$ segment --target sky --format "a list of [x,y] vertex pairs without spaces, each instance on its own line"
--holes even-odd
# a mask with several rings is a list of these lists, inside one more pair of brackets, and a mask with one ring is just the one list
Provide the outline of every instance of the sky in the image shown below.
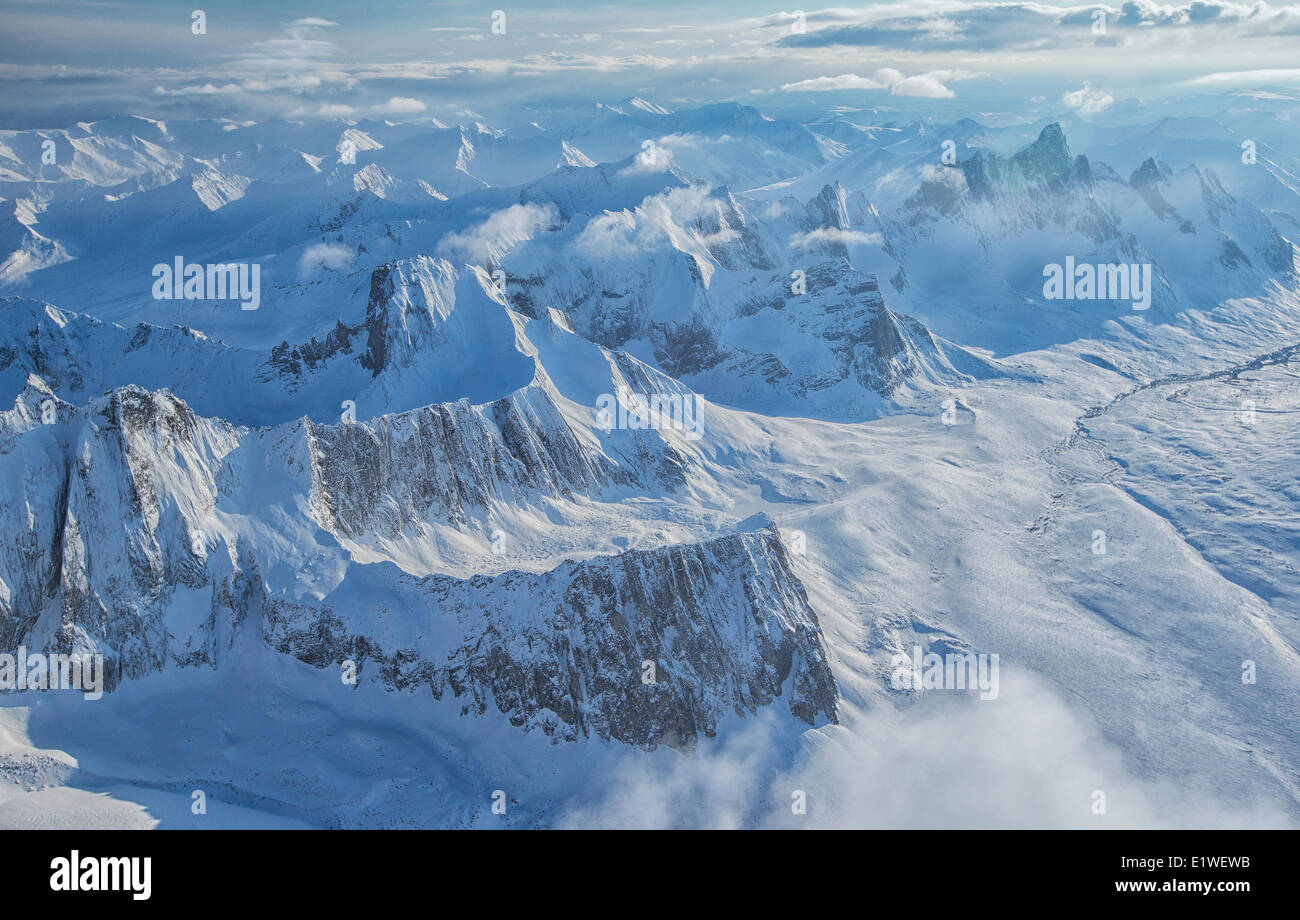
[[0,126],[52,127],[125,113],[155,117],[452,119],[504,110],[520,103],[641,96],[669,107],[735,99],[774,112],[817,105],[904,106],[913,111],[1018,112],[1052,106],[1099,118],[1128,102],[1149,103],[1223,91],[1300,91],[1300,6],[1230,3],[1084,5],[953,0],[918,0],[799,11],[744,2],[577,4],[514,0],[367,3],[185,0],[0,0]]

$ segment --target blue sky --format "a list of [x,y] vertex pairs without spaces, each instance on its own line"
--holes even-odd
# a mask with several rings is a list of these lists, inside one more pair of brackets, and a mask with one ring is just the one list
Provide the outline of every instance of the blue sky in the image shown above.
[[[463,111],[489,113],[528,100],[649,98],[670,106],[735,99],[769,110],[819,104],[1019,112],[1056,106],[1097,118],[1124,104],[1231,91],[1300,90],[1300,6],[1195,2],[1165,5],[1147,2],[1091,5],[933,0],[797,10],[734,2],[586,6],[531,0],[362,3],[350,2],[112,2],[108,0],[0,0],[0,118],[6,127],[51,126],[127,112],[160,117],[453,118]],[[192,10],[206,14],[206,33],[192,34]],[[494,10],[505,12],[504,35],[491,31]]]

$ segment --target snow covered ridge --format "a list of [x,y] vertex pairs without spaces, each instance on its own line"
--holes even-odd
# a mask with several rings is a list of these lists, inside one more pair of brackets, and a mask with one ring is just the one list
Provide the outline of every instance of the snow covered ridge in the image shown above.
[[[339,544],[413,523],[432,503],[438,518],[478,515],[501,499],[492,474],[476,480],[464,470],[484,455],[479,441],[438,457],[421,455],[397,463],[403,475],[367,473],[371,430],[361,423],[318,426],[307,421],[257,433],[196,416],[175,395],[122,388],[79,409],[60,403],[56,424],[33,425],[30,407],[45,391],[35,385],[8,416],[1,465],[7,482],[24,483],[27,501],[6,502],[1,513],[21,537],[0,547],[0,581],[11,589],[0,599],[0,636],[46,653],[103,655],[104,689],[169,667],[220,667],[246,638],[334,673],[343,660],[357,662],[363,680],[392,689],[427,688],[437,698],[461,698],[465,714],[496,710],[522,728],[573,741],[589,735],[652,747],[661,743],[685,749],[712,733],[726,712],[751,712],[784,697],[792,715],[810,723],[835,719],[836,692],[816,619],[773,526],[702,542],[564,564],[552,572],[465,579],[402,573],[390,563],[359,564]],[[597,472],[577,462],[569,473],[533,453],[550,436],[506,415],[504,431],[515,425],[519,498],[550,481],[563,490],[564,476],[590,477]],[[465,406],[458,421],[443,406],[426,410],[436,432],[465,426],[468,435],[480,418]],[[277,512],[248,520],[241,509],[260,507],[269,477],[284,500]],[[398,418],[376,423],[392,440],[383,453],[411,444]],[[643,662],[654,662],[654,685],[642,683]],[[549,454],[578,460],[577,443]],[[445,492],[430,494],[427,477],[442,479]],[[303,567],[319,581],[304,591]],[[596,481],[566,480],[591,491]],[[478,498],[466,487],[477,480],[483,490]],[[556,415],[553,431],[568,431]]]
[[[447,693],[461,701],[461,714],[481,714],[493,708],[507,715],[512,724],[570,742],[590,735],[650,748],[663,744],[686,751],[713,733],[726,713],[748,714],[783,697],[790,714],[811,725],[835,721],[837,692],[816,618],[791,570],[778,531],[771,525],[757,532],[567,564],[541,576],[515,572],[465,581],[438,576],[403,583],[400,589],[409,603],[391,609],[378,604],[360,624],[345,613],[269,599],[263,602],[263,636],[276,649],[322,669],[331,680],[343,662],[357,662],[359,677],[397,690],[428,689],[439,700]],[[443,623],[443,636],[418,636],[425,623]],[[447,632],[462,633],[459,645]]]

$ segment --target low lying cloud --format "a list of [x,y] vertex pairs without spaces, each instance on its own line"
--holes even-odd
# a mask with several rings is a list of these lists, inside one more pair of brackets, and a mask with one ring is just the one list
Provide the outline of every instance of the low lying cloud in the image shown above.
[[877,69],[872,77],[864,77],[852,72],[833,77],[819,77],[782,85],[780,90],[788,92],[808,92],[862,90],[878,90],[887,89],[905,76],[899,71],[888,68]]
[[621,178],[639,175],[645,175],[662,173],[668,170],[673,164],[672,138],[665,137],[655,141],[647,142],[653,146],[647,146],[643,144],[642,151],[635,156],[632,163],[618,171],[617,175]]
[[1111,107],[1114,102],[1113,96],[1100,90],[1093,89],[1086,81],[1080,89],[1073,91],[1066,92],[1062,99],[1063,103],[1085,115],[1097,114]]
[[639,248],[634,241],[638,223],[631,212],[625,210],[618,212],[609,212],[592,218],[574,240],[573,246],[578,253],[587,258],[599,261],[609,261],[630,256]]
[[931,98],[949,98],[956,96],[954,92],[943,84],[936,76],[927,74],[905,78],[891,86],[891,95]]
[[438,244],[437,251],[440,255],[457,258],[469,263],[482,264],[490,258],[498,257],[518,243],[531,237],[537,231],[551,225],[556,218],[554,207],[529,203],[511,206],[494,213],[485,220],[462,231],[447,233]]
[[373,107],[372,111],[378,114],[406,115],[422,113],[427,109],[426,104],[418,99],[394,96],[385,103]]
[[870,76],[861,76],[855,73],[848,73],[833,77],[819,77],[782,85],[780,89],[786,92],[816,92],[861,90],[865,91],[888,90],[891,95],[930,98],[953,98],[955,94],[944,81],[968,79],[979,75],[967,72],[944,70],[909,76],[894,68],[879,68]]
[[710,828],[1051,828],[1286,827],[1292,824],[1280,801],[1233,801],[1205,777],[1142,778],[1106,739],[1089,717],[1070,708],[1062,697],[1033,675],[1003,671],[1001,695],[993,701],[934,692],[904,711],[872,710],[843,724],[792,737],[787,714],[767,711],[702,744],[688,757],[667,750],[628,753],[597,786],[606,791],[595,801],[572,801],[558,823],[565,827]]
[[735,229],[723,229],[711,235],[701,233],[695,225],[704,220],[720,217],[723,204],[711,195],[712,188],[705,184],[695,184],[646,197],[635,209],[606,213],[591,218],[573,242],[574,249],[585,258],[603,261],[609,261],[674,246],[693,251],[702,258],[708,246],[727,242],[736,236]]
[[856,245],[875,245],[883,242],[880,234],[834,228],[819,228],[811,231],[792,235],[789,242],[791,249],[806,250],[827,244]]
[[338,103],[331,103],[321,105],[313,111],[309,110],[301,114],[313,114],[318,117],[327,119],[344,118],[352,116],[355,112],[355,108],[349,105]]
[[300,279],[306,280],[320,274],[322,269],[338,271],[351,267],[355,256],[350,248],[342,244],[320,243],[308,247],[300,258],[296,269]]

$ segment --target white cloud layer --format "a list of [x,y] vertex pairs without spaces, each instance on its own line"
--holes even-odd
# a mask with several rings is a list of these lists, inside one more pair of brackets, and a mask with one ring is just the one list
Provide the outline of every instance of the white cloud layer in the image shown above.
[[1063,103],[1073,109],[1077,109],[1081,114],[1088,115],[1097,114],[1111,107],[1114,102],[1113,95],[1093,88],[1086,81],[1080,89],[1065,93],[1062,99]]
[[[560,823],[569,827],[734,828],[754,825],[773,828],[1054,828],[1285,827],[1291,823],[1279,802],[1231,801],[1220,792],[1186,777],[1146,777],[1137,775],[1091,721],[1033,675],[1003,670],[1001,696],[989,702],[958,694],[929,693],[916,705],[897,713],[888,707],[853,717],[853,726],[825,728],[796,741],[784,735],[781,720],[769,713],[750,719],[686,756],[667,750],[626,755],[600,801],[572,804]],[[806,814],[794,814],[794,792],[804,792]],[[1097,791],[1105,794],[1105,814],[1094,813]],[[794,746],[803,751],[792,760],[778,752]]]
[[462,231],[448,233],[438,242],[437,251],[440,255],[461,259],[467,263],[483,264],[490,258],[498,257],[518,243],[531,237],[535,232],[550,225],[555,219],[554,208],[529,203],[511,206],[494,213],[485,220]]
[[895,68],[878,68],[869,76],[847,73],[832,77],[818,77],[782,85],[780,89],[785,92],[811,92],[888,90],[891,95],[928,98],[951,98],[955,96],[955,92],[945,85],[945,81],[968,79],[979,75],[966,72],[946,70],[908,76]]
[[[704,4],[689,23],[647,27],[643,15],[622,8],[539,10],[529,21],[526,46],[514,41],[523,25],[511,20],[511,34],[497,42],[481,18],[459,13],[407,22],[394,13],[361,21],[307,16],[286,21],[269,8],[239,29],[212,29],[199,46],[206,53],[178,59],[146,14],[127,11],[114,27],[136,37],[113,42],[114,55],[102,54],[107,21],[48,4],[9,16],[0,43],[0,114],[27,111],[58,119],[63,104],[88,119],[86,83],[62,78],[92,75],[104,107],[137,97],[150,117],[344,117],[356,113],[415,115],[412,100],[443,99],[447,108],[492,109],[533,98],[584,93],[612,101],[639,93],[673,107],[768,92],[876,91],[926,107],[958,96],[992,102],[987,110],[1002,110],[1039,95],[1056,100],[1104,72],[1106,92],[1117,100],[1185,92],[1188,85],[1213,89],[1296,85],[1294,45],[1300,34],[1300,5],[1225,2],[1077,4],[919,0],[848,8],[772,13],[740,20],[732,9]],[[1082,94],[1076,109],[1096,114],[1103,98]],[[1105,32],[1094,31],[1093,13],[1106,12]],[[864,62],[854,71],[842,66],[846,58]],[[981,74],[963,74],[976,60]],[[955,83],[989,77],[970,87]]]
[[795,234],[790,239],[789,244],[793,249],[806,250],[821,245],[830,244],[853,245],[875,245],[883,242],[880,234],[826,227]]
[[382,105],[376,106],[371,110],[379,114],[406,115],[423,113],[427,108],[425,103],[415,98],[394,96]]
[[306,280],[319,275],[323,269],[335,271],[350,269],[354,259],[354,254],[350,248],[341,244],[321,243],[308,246],[298,261],[297,270],[300,279]]

